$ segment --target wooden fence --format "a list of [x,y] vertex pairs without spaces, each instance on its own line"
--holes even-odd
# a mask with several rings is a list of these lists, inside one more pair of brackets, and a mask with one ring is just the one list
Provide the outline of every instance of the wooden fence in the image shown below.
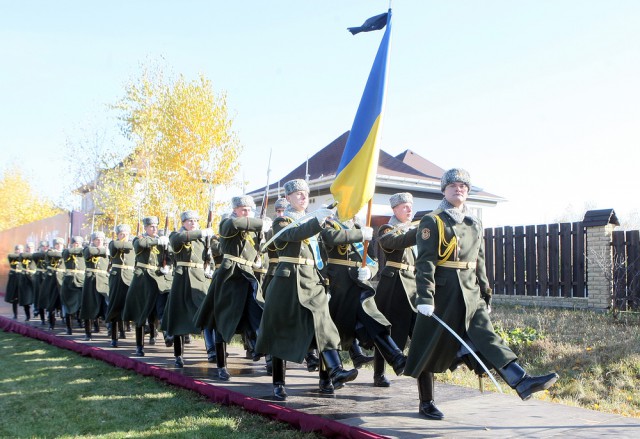
[[510,295],[534,297],[587,297],[585,262],[586,247],[585,230],[581,222],[555,224],[492,228],[485,229],[485,251],[487,274],[496,295]]
[[613,258],[613,306],[618,310],[623,311],[640,309],[640,231],[634,230],[632,231],[613,231],[612,236]]

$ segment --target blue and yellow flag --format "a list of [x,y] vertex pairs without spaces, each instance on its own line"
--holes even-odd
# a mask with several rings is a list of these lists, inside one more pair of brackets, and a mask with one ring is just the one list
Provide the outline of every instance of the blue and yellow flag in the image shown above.
[[378,142],[381,130],[382,117],[384,109],[389,53],[391,26],[391,9],[387,14],[387,27],[379,48],[370,73],[336,174],[336,178],[331,186],[330,190],[334,198],[338,202],[337,213],[339,219],[346,220],[353,218],[368,202],[374,196],[376,175],[378,165],[379,153]]

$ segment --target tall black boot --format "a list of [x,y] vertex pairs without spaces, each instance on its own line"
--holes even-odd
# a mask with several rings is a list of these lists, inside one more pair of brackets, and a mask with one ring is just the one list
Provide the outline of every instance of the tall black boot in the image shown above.
[[389,387],[390,383],[385,374],[385,362],[384,358],[380,352],[376,347],[374,350],[374,357],[373,370],[374,368],[373,377],[373,385],[376,387]]
[[84,323],[84,327],[85,335],[83,340],[85,341],[89,341],[92,339],[91,338],[90,319],[85,319]]
[[93,332],[95,333],[99,333],[100,331],[100,327],[99,318],[98,318],[93,321]]
[[120,320],[117,323],[119,334],[119,338],[122,339],[126,339],[126,335],[125,330],[124,321]]
[[181,336],[175,335],[177,336],[172,336],[174,353],[175,361],[174,363],[176,367],[181,368],[185,367],[184,366],[184,361],[182,355],[182,336]]
[[318,370],[319,369],[320,361],[316,349],[310,349],[306,355],[305,357],[305,361],[307,365],[307,369],[309,372],[313,372]]
[[55,328],[56,319],[55,310],[51,310],[53,311],[49,311],[49,330],[54,330]]
[[111,347],[118,347],[118,343],[117,339],[118,331],[117,322],[113,321],[111,325],[110,331],[111,333]]
[[350,348],[349,349],[349,355],[355,368],[357,369],[361,368],[365,364],[370,363],[375,358],[372,356],[365,356],[361,348],[357,339],[354,339]]
[[338,353],[335,349],[321,352],[322,358],[326,365],[331,379],[333,383],[334,387],[341,384],[352,381],[358,376],[358,370],[356,369],[347,370],[343,369],[342,363]]
[[250,357],[254,362],[259,361],[262,356],[259,352],[256,351],[256,337],[257,337],[255,332],[248,329],[245,333],[245,342],[249,352],[250,352]]
[[403,374],[406,363],[406,357],[396,344],[389,334],[377,335],[374,339],[374,343],[377,349],[382,355],[386,362],[390,364],[394,370],[395,374],[399,376]]
[[45,323],[45,312],[44,308],[39,308],[39,316],[41,320],[41,323],[44,327]]
[[274,397],[276,400],[283,401],[287,399],[287,393],[285,387],[286,366],[286,362],[282,359],[276,357],[272,357],[273,375],[272,373],[273,391]]
[[17,320],[18,316],[18,304],[17,302],[13,302],[12,304],[13,318],[15,320]]
[[434,399],[434,377],[432,372],[427,372],[423,371],[419,376],[417,380],[419,397],[420,401],[419,408],[419,413],[430,419],[436,420],[440,420],[444,418],[443,413],[435,406]]
[[24,305],[23,307],[25,314],[25,321],[30,321],[31,317],[30,305]]
[[155,345],[156,341],[156,337],[157,331],[156,332],[155,322],[151,319],[150,318],[148,322],[149,326],[149,345]]
[[138,356],[145,356],[143,348],[144,344],[144,328],[141,326],[136,326],[135,330],[136,346],[136,350],[135,355]]
[[266,371],[268,375],[272,375],[273,373],[273,366],[272,357],[270,354],[266,354],[268,355],[265,355],[265,365]]
[[525,401],[531,398],[533,393],[545,390],[549,388],[556,382],[559,377],[557,373],[552,373],[541,376],[529,376],[526,372],[516,361],[513,361],[502,368],[498,369],[499,374],[509,386],[517,392],[521,399]]
[[326,365],[324,361],[321,361],[319,368],[319,389],[320,393],[327,394],[334,394],[334,390],[335,390]]
[[66,333],[67,335],[71,335],[72,334],[71,321],[71,317],[68,313],[65,317]]
[[215,345],[216,349],[216,362],[218,370],[218,376],[220,380],[227,381],[230,379],[230,375],[226,367],[226,343],[222,341],[216,341]]

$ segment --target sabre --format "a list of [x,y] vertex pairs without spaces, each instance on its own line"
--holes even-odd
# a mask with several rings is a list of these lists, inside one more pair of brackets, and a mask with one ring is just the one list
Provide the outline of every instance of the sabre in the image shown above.
[[[260,251],[262,253],[264,253],[269,245],[279,237],[285,231],[302,223],[308,219],[312,218],[315,214],[314,212],[310,212],[294,221],[279,231],[270,238],[265,244],[261,246]],[[338,204],[335,202],[326,207],[326,208],[330,210],[334,208]]]
[[493,382],[500,393],[503,393],[500,386],[485,364],[481,360],[469,346],[457,333],[435,314],[430,315],[437,321],[455,337],[473,356],[478,362]]

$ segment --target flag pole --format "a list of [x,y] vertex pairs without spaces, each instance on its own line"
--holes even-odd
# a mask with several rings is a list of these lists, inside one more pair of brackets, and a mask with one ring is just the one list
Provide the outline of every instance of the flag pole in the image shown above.
[[[365,223],[367,227],[370,227],[371,222],[372,210],[372,202],[373,198],[372,198],[368,201],[367,208],[366,221]],[[366,263],[369,244],[370,241],[364,241],[363,245],[362,268],[366,267]]]

